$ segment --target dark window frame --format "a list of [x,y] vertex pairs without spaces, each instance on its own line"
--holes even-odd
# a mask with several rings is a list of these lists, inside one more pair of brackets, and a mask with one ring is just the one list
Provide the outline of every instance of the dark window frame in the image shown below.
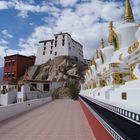
[[43,51],[43,55],[45,55],[45,51]]
[[46,49],[46,47],[44,47],[44,52]]
[[64,40],[65,36],[65,35],[63,34],[62,36]]
[[43,84],[43,91],[50,91],[50,84]]
[[37,84],[35,83],[31,83],[30,86],[30,91],[36,91],[37,87]]
[[126,92],[122,92],[121,96],[122,94],[122,100],[127,100],[127,93]]
[[57,52],[53,53],[56,55],[57,55]]

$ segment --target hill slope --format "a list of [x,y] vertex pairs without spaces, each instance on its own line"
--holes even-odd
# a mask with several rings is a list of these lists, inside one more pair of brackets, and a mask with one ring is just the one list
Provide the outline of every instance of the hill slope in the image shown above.
[[59,56],[52,60],[50,60],[46,63],[40,66],[39,70],[38,71],[34,77],[33,79],[41,80],[56,81],[66,81],[72,79],[77,80],[75,79],[79,80],[82,80],[83,78],[84,72],[87,67],[87,65],[82,62],[78,61],[77,60],[77,59],[64,56]]

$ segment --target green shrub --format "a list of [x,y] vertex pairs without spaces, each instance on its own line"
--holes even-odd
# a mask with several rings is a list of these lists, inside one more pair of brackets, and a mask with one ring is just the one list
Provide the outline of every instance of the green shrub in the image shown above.
[[70,90],[69,94],[70,98],[74,100],[77,100],[78,99],[79,87],[78,83],[74,82],[71,82],[69,85],[69,92]]
[[59,94],[57,92],[53,92],[52,94],[52,98],[53,100],[58,99],[59,99]]

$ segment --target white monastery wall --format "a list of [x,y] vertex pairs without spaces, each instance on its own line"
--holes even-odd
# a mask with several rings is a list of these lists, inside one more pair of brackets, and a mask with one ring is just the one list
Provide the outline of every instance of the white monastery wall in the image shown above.
[[54,35],[54,39],[52,40],[40,41],[40,47],[38,48],[37,55],[35,63],[35,65],[40,65],[47,62],[49,59],[53,59],[58,56],[73,56],[77,57],[80,61],[83,61],[83,48],[81,44],[73,40],[69,34],[67,33],[59,33],[61,34],[56,34]]

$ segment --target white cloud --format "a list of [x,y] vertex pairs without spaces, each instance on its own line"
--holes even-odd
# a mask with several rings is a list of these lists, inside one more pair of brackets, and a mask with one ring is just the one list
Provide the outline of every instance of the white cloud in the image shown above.
[[0,39],[0,67],[3,66],[4,57],[6,54],[5,50],[8,48],[8,42],[6,40],[2,39]]
[[23,18],[24,18],[28,17],[28,13],[30,12],[35,13],[49,13],[49,12],[53,14],[59,12],[59,9],[55,7],[50,5],[45,2],[41,5],[36,5],[35,6],[34,1],[29,1],[25,3],[25,2],[17,0],[13,0],[14,8],[15,9],[19,11],[19,14],[18,15],[22,17]]
[[7,9],[9,8],[8,3],[9,2],[4,1],[0,1],[0,10]]
[[11,34],[9,34],[7,30],[4,30],[0,32],[0,67],[3,66],[4,59],[5,58],[3,57],[7,55],[6,50],[10,49],[9,48],[9,42],[6,40],[13,37]]
[[12,1],[6,1],[2,0],[1,2],[0,0],[0,10],[3,10],[11,8],[15,5],[14,4]]
[[132,1],[133,7],[133,12],[135,16],[136,21],[139,21],[140,19],[139,8],[140,10],[140,0],[134,0]]
[[75,5],[78,0],[60,0],[60,4],[65,7],[70,6],[71,6]]
[[28,39],[26,40],[22,38],[20,38],[19,43],[20,50],[19,53],[21,54],[28,55],[32,55],[36,54],[37,50],[37,49],[39,46],[39,41],[48,39],[48,38],[52,38],[53,34],[52,36],[52,32],[51,28],[47,28],[44,26],[39,26],[41,27],[36,27],[34,31]]
[[35,4],[34,0],[29,0],[25,1],[21,0],[13,0],[9,1],[0,1],[0,10],[8,9],[12,8],[19,11],[18,15],[23,18],[24,18],[28,17],[28,13],[30,12],[35,13],[46,13],[50,12],[52,14],[59,12],[59,9],[58,8],[53,6],[53,5],[48,4],[48,2],[44,2],[44,0],[41,5],[35,5]]
[[2,30],[1,32],[3,36],[4,34],[4,38],[13,38],[13,35],[9,34],[7,30]]

